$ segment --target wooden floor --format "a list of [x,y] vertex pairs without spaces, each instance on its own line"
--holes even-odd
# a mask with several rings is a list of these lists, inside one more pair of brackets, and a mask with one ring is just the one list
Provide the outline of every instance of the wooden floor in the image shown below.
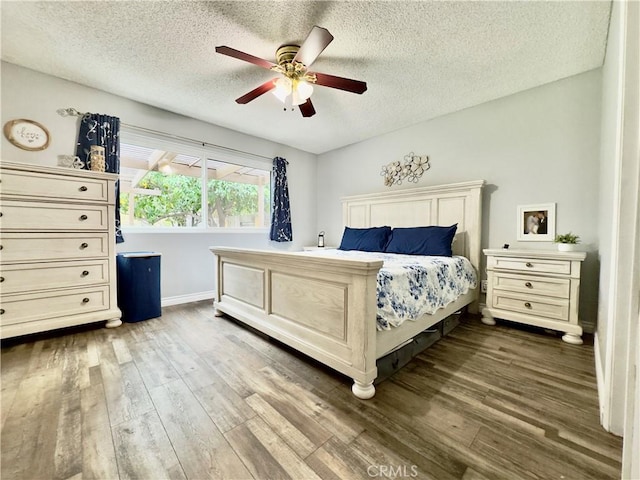
[[162,317],[109,330],[95,327],[2,342],[1,479],[246,479],[366,479],[375,478],[480,479],[612,479],[620,477],[621,440],[600,428],[592,345],[574,346],[561,342],[555,334],[504,326],[489,327],[468,316],[455,330],[379,386],[373,400],[360,401],[350,393],[351,381],[224,317],[215,318],[209,301],[165,308]]

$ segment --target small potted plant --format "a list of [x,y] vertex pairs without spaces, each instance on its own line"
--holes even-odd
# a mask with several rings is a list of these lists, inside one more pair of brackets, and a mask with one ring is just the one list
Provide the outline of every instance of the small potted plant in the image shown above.
[[554,241],[557,245],[559,251],[574,251],[578,243],[580,243],[580,237],[570,232],[566,234],[559,234],[555,236]]

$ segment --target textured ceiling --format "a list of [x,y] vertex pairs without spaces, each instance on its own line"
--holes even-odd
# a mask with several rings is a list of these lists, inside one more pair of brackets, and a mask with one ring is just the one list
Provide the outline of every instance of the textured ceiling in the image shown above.
[[[610,1],[496,1],[492,2],[364,1],[319,2],[315,1],[200,2],[194,1],[17,2],[1,1],[2,60],[102,90],[157,107],[315,153],[321,153],[458,110],[596,68],[603,64],[610,9]],[[369,91],[359,95],[317,86],[312,97],[317,115],[303,119],[298,110],[285,112],[274,95],[266,94],[244,106],[233,101],[274,76],[266,69],[215,53],[215,46],[225,45],[275,62],[275,51],[281,44],[302,42],[314,24],[328,29],[335,38],[314,64],[311,70],[366,81]]]

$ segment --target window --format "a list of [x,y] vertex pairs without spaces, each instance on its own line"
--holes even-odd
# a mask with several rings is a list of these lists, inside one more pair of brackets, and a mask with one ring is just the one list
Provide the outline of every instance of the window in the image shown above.
[[120,192],[121,222],[123,226],[156,228],[163,227],[192,228],[265,228],[269,226],[270,216],[270,172],[268,159],[257,160],[248,155],[245,159],[242,153],[219,151],[213,147],[200,147],[161,139],[130,134],[122,134],[120,149]]

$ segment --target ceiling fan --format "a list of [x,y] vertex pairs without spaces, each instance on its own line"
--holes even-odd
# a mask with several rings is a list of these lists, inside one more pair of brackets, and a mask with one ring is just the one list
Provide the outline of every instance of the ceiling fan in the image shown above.
[[313,84],[334,88],[354,93],[361,94],[367,90],[366,82],[315,72],[308,71],[311,65],[334,38],[326,28],[314,26],[301,46],[288,44],[280,46],[276,52],[277,64],[226,46],[216,46],[216,52],[248,62],[281,74],[281,76],[271,79],[248,93],[236,99],[238,104],[245,104],[271,90],[285,105],[286,110],[298,105],[303,117],[312,117],[316,112],[310,98],[313,91]]

